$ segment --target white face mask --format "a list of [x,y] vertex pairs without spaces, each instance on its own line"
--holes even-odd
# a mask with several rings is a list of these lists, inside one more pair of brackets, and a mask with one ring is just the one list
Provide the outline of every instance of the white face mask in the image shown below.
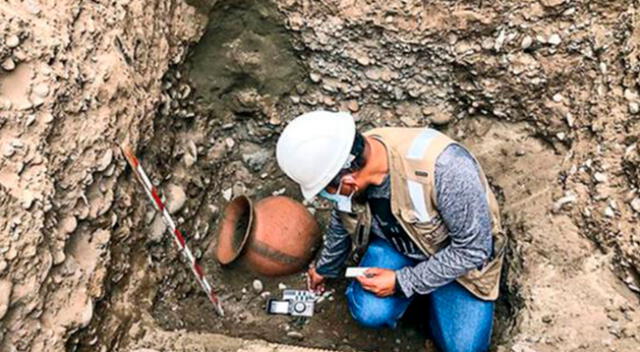
[[336,207],[339,211],[352,213],[352,200],[355,190],[348,196],[340,194],[341,189],[342,185],[341,181],[336,194],[332,194],[323,189],[318,195],[332,202]]

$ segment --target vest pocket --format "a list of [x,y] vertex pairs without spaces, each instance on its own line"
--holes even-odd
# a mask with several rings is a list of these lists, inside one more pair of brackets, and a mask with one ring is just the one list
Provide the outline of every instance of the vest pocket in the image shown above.
[[448,235],[448,230],[445,225],[441,220],[439,216],[437,216],[430,221],[424,222],[415,222],[410,224],[413,228],[415,232],[416,238],[418,240],[425,246],[432,249],[434,253],[438,251],[448,243],[449,236]]
[[503,263],[503,256],[501,255],[492,260],[481,270],[475,269],[469,272],[459,279],[462,283],[467,284],[464,286],[471,286],[487,299],[493,300],[493,299],[497,298],[499,287],[502,263]]

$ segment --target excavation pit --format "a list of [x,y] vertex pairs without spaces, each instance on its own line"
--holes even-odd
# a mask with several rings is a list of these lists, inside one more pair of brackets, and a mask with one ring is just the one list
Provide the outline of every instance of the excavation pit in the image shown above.
[[[233,266],[223,271],[207,254],[225,204],[241,193],[258,200],[277,193],[300,200],[297,187],[280,172],[274,159],[274,142],[287,121],[301,113],[318,109],[351,111],[361,130],[383,126],[436,127],[473,150],[496,189],[510,242],[502,294],[498,302],[492,344],[493,350],[636,351],[640,339],[638,221],[640,217],[639,168],[638,8],[627,1],[580,1],[528,0],[516,2],[385,1],[279,0],[272,1],[154,0],[101,2],[54,1],[4,1],[0,8],[0,211],[6,220],[0,238],[0,351],[145,351],[226,352],[289,351],[293,349],[266,344],[265,340],[346,350],[422,349],[424,331],[417,302],[397,330],[374,333],[356,326],[348,315],[344,299],[345,279],[332,282],[333,299],[319,303],[317,316],[305,321],[264,314],[265,291],[277,298],[281,287],[304,288],[302,274],[276,280],[261,278]],[[130,145],[160,192],[167,197],[170,211],[196,257],[204,264],[208,279],[224,299],[228,315],[218,319],[120,152],[121,145]],[[327,205],[311,203],[318,220],[327,222]]]
[[[184,207],[176,212],[177,221],[222,301],[226,316],[219,317],[174,248],[171,238],[157,229],[159,219],[147,210],[147,224],[139,229],[141,235],[115,246],[114,253],[126,253],[131,246],[139,253],[148,255],[148,261],[132,260],[128,280],[116,281],[111,299],[134,292],[139,301],[151,301],[142,305],[162,330],[213,333],[229,336],[343,351],[412,351],[424,349],[426,335],[424,299],[416,299],[397,329],[370,330],[359,326],[350,315],[344,293],[349,282],[345,279],[332,280],[328,285],[331,295],[316,306],[315,316],[310,319],[268,315],[264,308],[269,298],[280,298],[283,288],[306,289],[306,279],[303,273],[275,279],[257,276],[236,263],[221,267],[206,248],[215,246],[221,211],[231,198],[245,193],[255,201],[278,192],[300,199],[297,187],[280,172],[274,160],[275,140],[284,122],[302,111],[295,103],[295,97],[314,99],[319,85],[305,78],[307,69],[299,58],[305,54],[293,49],[295,38],[284,27],[284,20],[272,2],[252,1],[221,1],[209,10],[209,24],[201,40],[189,50],[185,64],[174,67],[164,78],[165,96],[170,97],[158,107],[158,115],[154,122],[155,135],[140,152],[141,158],[155,180],[159,180],[161,191],[173,191],[177,187],[183,189],[186,196]],[[519,295],[505,284],[503,299],[499,302],[494,330],[497,341],[510,328],[516,311],[516,303],[508,304]],[[233,239],[242,240],[249,219],[245,211],[240,217]],[[329,210],[321,207],[315,210],[317,218],[326,226]],[[263,290],[257,291],[252,287],[255,280],[261,280]],[[201,145],[211,152],[205,155],[197,149]],[[109,310],[108,305],[98,304],[101,309]],[[482,120],[482,124],[490,125],[492,121]],[[450,132],[455,134],[455,124]],[[177,197],[169,195],[170,201]]]

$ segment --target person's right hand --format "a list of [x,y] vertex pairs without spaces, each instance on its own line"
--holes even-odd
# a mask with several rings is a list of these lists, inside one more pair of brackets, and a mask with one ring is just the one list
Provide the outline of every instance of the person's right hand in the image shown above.
[[323,293],[325,289],[324,283],[325,281],[325,277],[317,273],[315,266],[311,265],[307,273],[308,274],[307,283],[308,289],[316,293]]

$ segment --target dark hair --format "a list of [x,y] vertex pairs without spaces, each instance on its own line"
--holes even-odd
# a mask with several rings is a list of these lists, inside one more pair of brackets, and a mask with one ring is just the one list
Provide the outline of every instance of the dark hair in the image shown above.
[[341,179],[343,176],[349,173],[360,170],[364,167],[366,162],[364,154],[365,148],[365,140],[364,136],[360,133],[356,131],[354,141],[350,151],[350,157],[353,159],[348,167],[341,169],[337,174],[330,182],[328,186],[338,187]]

